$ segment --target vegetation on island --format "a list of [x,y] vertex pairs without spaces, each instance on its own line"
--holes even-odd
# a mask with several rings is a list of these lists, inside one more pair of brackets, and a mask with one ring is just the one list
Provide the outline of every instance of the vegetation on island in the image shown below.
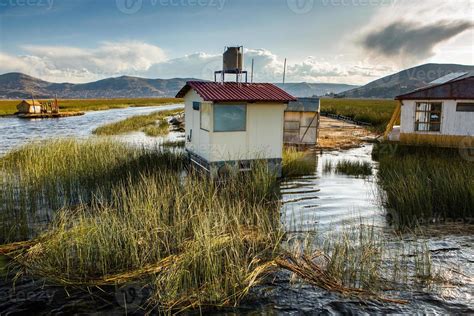
[[383,290],[404,282],[415,282],[432,278],[434,272],[428,250],[416,245],[397,250],[386,246],[384,234],[363,226],[336,236],[316,236],[317,232],[300,233],[284,232],[280,219],[279,184],[275,175],[262,164],[248,173],[232,173],[223,181],[215,181],[188,169],[183,177],[185,162],[183,154],[160,147],[150,149],[131,147],[111,140],[90,139],[86,140],[64,140],[26,145],[0,158],[1,173],[5,175],[0,192],[2,224],[0,254],[11,256],[16,277],[27,275],[44,279],[47,283],[86,288],[98,286],[134,284],[151,289],[142,308],[147,310],[178,311],[215,306],[234,306],[251,293],[253,288],[281,269],[290,271],[299,279],[344,296],[393,302],[402,302],[384,297]]
[[[68,99],[58,100],[60,111],[74,112],[75,111],[90,111],[107,110],[111,109],[132,107],[155,106],[177,103],[182,103],[183,99],[169,98],[144,98],[142,99]],[[16,106],[22,101],[20,100],[0,100],[0,116],[8,115],[12,115],[17,112]]]
[[108,135],[116,135],[139,131],[143,131],[146,135],[155,137],[156,136],[166,135],[169,130],[169,124],[166,118],[183,112],[183,110],[168,110],[166,111],[158,111],[150,114],[133,116],[120,121],[104,125],[97,128],[93,132],[94,134],[103,136]]

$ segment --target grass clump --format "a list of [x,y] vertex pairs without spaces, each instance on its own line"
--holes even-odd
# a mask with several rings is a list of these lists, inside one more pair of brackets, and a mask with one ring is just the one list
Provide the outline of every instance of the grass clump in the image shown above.
[[133,132],[134,131],[142,131],[149,136],[155,136],[166,135],[169,130],[169,124],[166,120],[166,117],[178,114],[183,110],[169,110],[167,111],[158,111],[150,114],[134,116],[117,122],[104,125],[97,128],[93,131],[94,134],[99,135],[115,135]]
[[323,173],[331,173],[333,171],[334,167],[333,162],[330,160],[325,160],[323,166]]
[[120,143],[107,140],[86,140],[82,141],[69,139],[55,141],[29,144],[11,152],[0,158],[0,172],[2,176],[0,194],[0,220],[2,224],[0,230],[0,242],[8,242],[26,239],[34,235],[50,221],[55,211],[61,208],[86,203],[100,190],[104,195],[110,194],[110,186],[130,174],[137,178],[139,173],[149,173],[165,168],[181,168],[184,162],[184,156],[161,151],[142,148],[133,148]]
[[396,107],[396,101],[392,100],[362,99],[323,99],[321,101],[321,112],[345,116],[357,121],[365,122],[372,125],[371,129],[377,132],[383,132],[391,118]]
[[[424,243],[405,241],[397,239],[389,240],[384,232],[372,226],[361,225],[357,227],[348,227],[341,231],[329,232],[323,235],[319,233],[304,235],[290,241],[289,250],[277,259],[278,265],[294,273],[298,278],[324,289],[347,296],[365,299],[371,299],[393,303],[407,303],[400,300],[388,298],[383,295],[385,289],[400,289],[416,283],[421,283],[433,280],[435,273],[429,250]],[[402,247],[395,246],[401,242]]]
[[[153,106],[157,106],[176,103],[182,103],[183,99],[169,98],[139,98],[135,99],[72,99],[58,100],[61,111],[90,111],[105,110],[119,108]],[[0,100],[0,116],[5,115],[11,115],[17,112],[16,106],[22,101],[20,100]]]
[[364,161],[340,160],[342,161],[338,161],[335,167],[335,171],[340,174],[342,174],[359,177],[360,176],[368,176],[372,175],[372,167],[370,162]]
[[289,147],[284,149],[283,155],[282,170],[282,174],[284,177],[288,177],[308,175],[314,173],[316,168],[316,157],[307,152],[301,151],[291,147]]
[[383,150],[383,146],[394,146],[389,144],[381,144],[373,149],[379,162],[378,180],[383,190],[381,194],[382,202],[392,212],[391,216],[394,223],[401,228],[412,227],[425,223],[441,222],[449,219],[466,220],[474,216],[474,162],[462,159],[456,149],[421,147],[397,145],[390,150]]
[[264,170],[258,170],[246,175],[235,175],[223,182],[217,182],[192,174],[182,179],[180,172],[164,169],[152,174],[142,174],[136,179],[126,178],[113,186],[111,195],[96,195],[90,203],[60,211],[51,227],[36,240],[35,244],[16,259],[31,273],[43,276],[59,284],[98,285],[119,283],[125,279],[138,278],[154,290],[150,303],[161,308],[184,308],[208,305],[235,305],[258,278],[260,272],[276,255],[276,248],[282,236],[280,228],[276,198],[277,187],[276,177]]

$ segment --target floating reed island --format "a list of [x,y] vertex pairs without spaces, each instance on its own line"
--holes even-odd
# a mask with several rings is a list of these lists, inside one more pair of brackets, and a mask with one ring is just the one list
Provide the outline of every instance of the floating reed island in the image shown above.
[[81,116],[85,114],[85,112],[61,112],[57,113],[21,113],[17,114],[17,117],[25,119],[36,119],[41,118],[39,119],[48,118],[59,118],[77,116]]
[[278,271],[289,271],[302,280],[324,289],[349,297],[399,303],[403,302],[385,297],[384,289],[400,286],[400,282],[414,282],[432,280],[435,273],[428,250],[418,244],[398,250],[385,245],[385,236],[374,229],[362,228],[330,236],[285,232],[281,224],[279,186],[278,178],[262,164],[247,173],[229,173],[224,181],[216,181],[187,169],[185,157],[181,152],[161,147],[153,149],[131,147],[109,140],[91,140],[64,140],[27,145],[0,158],[1,171],[3,175],[0,193],[1,239],[0,253],[12,259],[11,269],[17,278],[23,276],[39,278],[50,284],[87,288],[97,286],[136,284],[150,289],[143,309],[177,312],[189,309],[234,306],[253,295],[252,288],[271,279]]

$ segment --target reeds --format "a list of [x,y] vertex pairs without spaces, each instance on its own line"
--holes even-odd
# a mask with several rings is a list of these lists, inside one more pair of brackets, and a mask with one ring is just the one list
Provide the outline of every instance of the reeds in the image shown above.
[[149,136],[158,136],[167,134],[169,129],[169,125],[165,118],[179,113],[183,110],[168,110],[166,111],[158,111],[150,114],[133,116],[117,122],[104,125],[97,128],[93,131],[94,134],[99,135],[115,135],[133,132],[136,131],[143,131]]
[[280,229],[276,196],[276,178],[264,170],[242,175],[235,175],[223,182],[217,182],[192,174],[183,179],[178,171],[167,170],[152,174],[141,174],[138,180],[130,178],[118,182],[111,190],[111,194],[102,195],[98,192],[90,203],[60,211],[49,230],[39,237],[37,243],[17,258],[28,272],[65,285],[98,285],[136,278],[142,278],[156,290],[151,302],[165,308],[180,308],[205,305],[232,305],[238,302],[248,287],[256,281],[252,277],[261,265],[270,262],[277,253],[276,248],[283,234]]
[[391,221],[400,228],[411,227],[426,223],[442,222],[448,219],[460,221],[468,220],[474,216],[474,162],[462,159],[457,149],[443,149],[439,148],[406,146],[398,145],[395,151],[385,151],[382,147],[391,145],[381,144],[373,150],[380,162],[378,177],[380,185],[383,190],[380,195],[383,203],[390,211]]
[[2,224],[0,231],[0,239],[2,243],[26,239],[33,236],[52,219],[55,211],[62,208],[89,202],[98,191],[105,195],[110,192],[111,186],[131,174],[136,178],[141,173],[152,173],[165,167],[181,169],[185,158],[179,154],[173,154],[169,152],[142,148],[132,148],[125,145],[107,140],[89,140],[85,141],[71,140],[61,140],[30,144],[11,152],[0,159],[0,171],[2,178],[0,193],[0,220]]
[[336,164],[335,169],[336,173],[343,174],[351,176],[360,177],[368,176],[372,175],[372,167],[370,162],[366,161],[339,160]]
[[[2,158],[2,170],[10,175],[9,180],[18,179],[43,202],[56,201],[56,195],[69,187],[78,200],[59,200],[53,222],[37,237],[29,241],[1,247],[0,252],[12,255],[22,272],[42,277],[56,284],[85,287],[135,282],[152,288],[148,308],[171,311],[208,306],[236,306],[251,288],[263,280],[265,276],[280,268],[294,272],[302,279],[328,290],[350,296],[379,299],[378,293],[389,276],[403,275],[405,263],[385,266],[385,262],[401,256],[389,256],[380,234],[376,234],[370,229],[327,237],[309,236],[305,243],[294,248],[283,246],[285,238],[292,237],[283,232],[280,220],[280,209],[277,178],[262,163],[247,173],[232,173],[223,181],[217,181],[192,173],[183,174],[183,156],[163,150],[134,149],[107,141],[66,141],[29,145]],[[424,264],[429,257],[421,250],[418,263],[420,275],[426,277],[430,270]],[[18,209],[31,201],[21,197],[8,203]]]
[[312,174],[316,171],[317,161],[316,155],[308,152],[303,151],[299,151],[293,147],[289,147],[284,149],[283,155],[282,170],[282,175],[285,177],[290,177],[308,175]]

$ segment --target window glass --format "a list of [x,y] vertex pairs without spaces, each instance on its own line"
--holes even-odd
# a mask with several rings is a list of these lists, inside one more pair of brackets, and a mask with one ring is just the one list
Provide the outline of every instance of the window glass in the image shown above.
[[200,109],[200,104],[202,103],[198,102],[193,102],[193,110],[195,110],[199,111]]
[[464,102],[460,103],[457,103],[457,106],[456,111],[461,112],[474,112],[474,103],[469,103]]
[[210,131],[211,127],[211,108],[213,106],[209,103],[202,103],[200,107],[200,125],[201,129],[208,131]]
[[415,131],[425,131],[440,132],[441,120],[442,103],[436,102],[437,103],[420,102],[416,104],[415,121],[416,119],[415,126]]
[[234,105],[236,104],[214,104],[214,131],[217,132],[246,131],[246,105],[244,104]]

